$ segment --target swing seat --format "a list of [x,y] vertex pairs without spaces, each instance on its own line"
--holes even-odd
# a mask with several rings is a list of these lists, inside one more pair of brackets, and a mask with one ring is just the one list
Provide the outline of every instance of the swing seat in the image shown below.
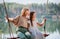
[[6,38],[9,39],[18,39],[16,38]]
[[45,38],[46,37],[50,35],[49,34],[43,34]]
[[9,39],[21,39],[18,37],[14,37],[12,38],[6,38]]

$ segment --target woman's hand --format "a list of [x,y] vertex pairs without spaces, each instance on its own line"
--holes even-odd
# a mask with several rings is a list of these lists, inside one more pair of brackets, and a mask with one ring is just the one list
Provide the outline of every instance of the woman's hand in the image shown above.
[[8,20],[8,16],[4,17]]
[[5,19],[10,22],[13,22],[13,18],[8,18],[8,16],[6,16]]

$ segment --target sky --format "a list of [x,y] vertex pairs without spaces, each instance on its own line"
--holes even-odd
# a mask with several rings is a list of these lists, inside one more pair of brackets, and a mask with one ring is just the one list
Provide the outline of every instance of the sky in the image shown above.
[[[22,4],[27,4],[36,3],[41,4],[42,2],[42,4],[47,2],[47,0],[4,0],[5,2],[14,2]],[[54,3],[60,3],[60,0],[48,0],[49,3],[53,2]],[[0,1],[0,3],[3,3],[3,0],[1,0]]]

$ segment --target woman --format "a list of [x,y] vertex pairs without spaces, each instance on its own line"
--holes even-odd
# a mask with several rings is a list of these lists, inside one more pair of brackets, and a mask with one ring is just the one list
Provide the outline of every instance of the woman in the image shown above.
[[28,24],[26,16],[28,16],[28,12],[29,14],[30,12],[28,8],[23,8],[21,12],[21,16],[17,16],[16,18],[9,18],[5,17],[16,26],[17,30],[17,36],[22,39],[31,39],[31,35],[29,31],[28,30]]
[[36,13],[35,12],[31,12],[30,15],[30,24],[29,31],[32,33],[33,39],[44,39],[43,35],[40,31],[37,26],[39,25],[40,26],[44,25],[44,24],[46,20],[45,18],[42,22],[43,23],[38,23],[38,21],[36,19]]

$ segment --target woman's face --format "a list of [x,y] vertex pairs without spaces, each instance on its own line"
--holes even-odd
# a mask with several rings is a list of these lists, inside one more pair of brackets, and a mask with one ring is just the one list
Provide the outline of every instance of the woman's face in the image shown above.
[[33,18],[34,21],[36,18],[36,13],[34,13],[32,18]]
[[26,16],[30,16],[30,10],[28,10],[25,12]]

